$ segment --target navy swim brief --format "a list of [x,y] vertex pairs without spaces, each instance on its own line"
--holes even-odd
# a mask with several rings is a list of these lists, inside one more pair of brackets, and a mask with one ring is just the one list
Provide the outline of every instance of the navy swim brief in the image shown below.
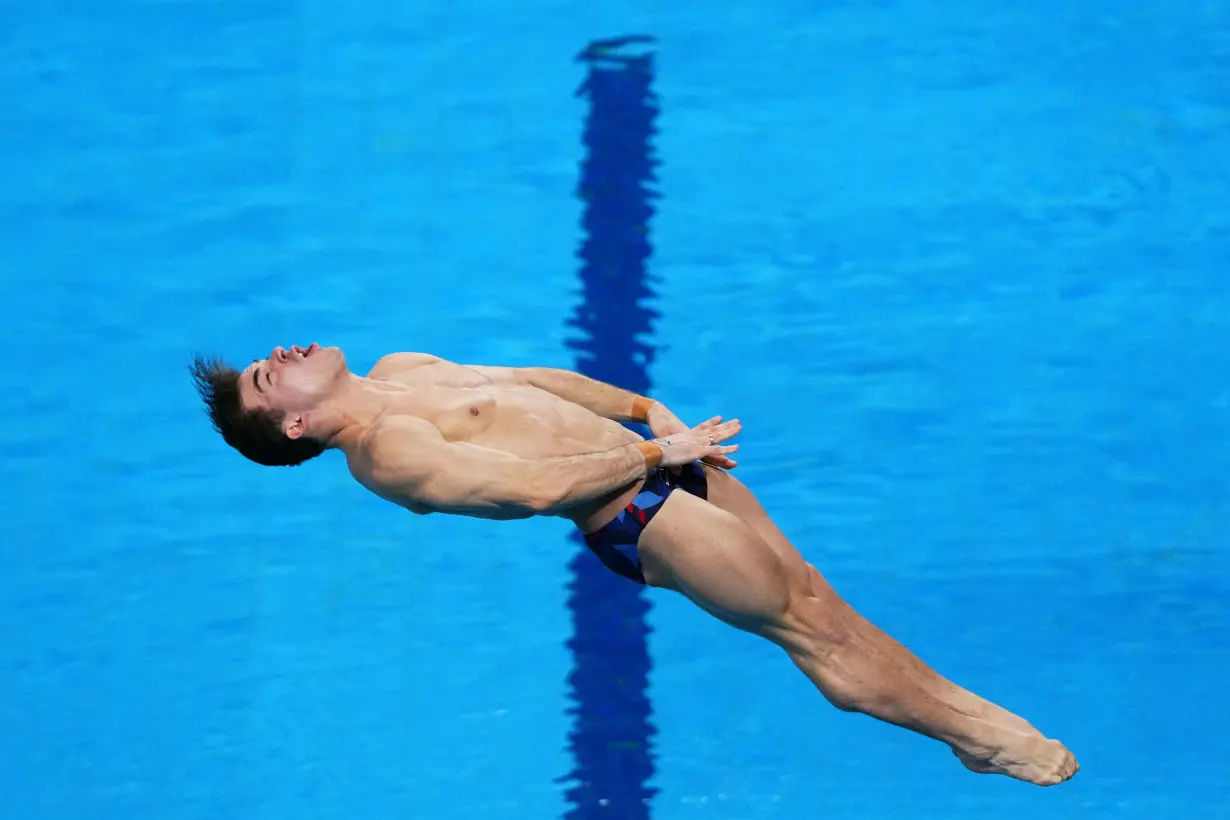
[[678,475],[660,467],[651,471],[637,495],[616,517],[600,529],[584,535],[585,543],[607,568],[626,578],[641,584],[646,584],[637,550],[637,544],[641,533],[663,505],[670,494],[679,488],[703,500],[707,494],[707,477],[699,461],[682,466]]

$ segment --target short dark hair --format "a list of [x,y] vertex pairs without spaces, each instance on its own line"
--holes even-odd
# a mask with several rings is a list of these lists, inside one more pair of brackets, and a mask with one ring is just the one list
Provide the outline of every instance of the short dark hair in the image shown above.
[[305,437],[294,439],[286,436],[280,425],[281,419],[269,411],[247,409],[242,404],[239,387],[240,373],[219,359],[195,355],[190,370],[196,388],[206,407],[206,411],[215,430],[221,434],[225,442],[251,461],[266,466],[293,466],[301,464],[323,452],[324,446],[318,441]]

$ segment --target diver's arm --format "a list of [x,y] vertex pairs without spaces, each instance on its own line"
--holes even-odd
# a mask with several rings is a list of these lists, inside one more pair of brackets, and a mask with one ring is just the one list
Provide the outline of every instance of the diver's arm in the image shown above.
[[491,367],[466,365],[472,369],[480,372],[497,382],[527,384],[584,407],[596,414],[615,421],[645,423],[653,400],[635,393],[594,379],[570,370],[546,367]]
[[657,443],[642,441],[583,455],[530,459],[473,444],[447,441],[435,426],[421,419],[401,419],[383,423],[369,434],[364,455],[352,466],[357,478],[379,494],[433,510],[490,519],[516,519],[539,515],[550,515],[600,497],[642,478],[663,460],[663,447]]

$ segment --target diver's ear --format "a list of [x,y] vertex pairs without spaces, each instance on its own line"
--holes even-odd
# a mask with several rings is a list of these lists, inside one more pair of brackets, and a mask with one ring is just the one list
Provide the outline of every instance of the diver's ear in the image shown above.
[[292,440],[300,438],[306,432],[307,415],[288,416],[283,421],[282,426],[285,435]]

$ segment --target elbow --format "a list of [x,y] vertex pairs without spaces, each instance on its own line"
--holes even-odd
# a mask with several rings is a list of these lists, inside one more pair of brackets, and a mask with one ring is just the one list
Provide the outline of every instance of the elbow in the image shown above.
[[532,515],[547,515],[557,508],[556,502],[551,498],[544,496],[533,496],[526,499],[521,506]]
[[566,506],[568,495],[568,488],[561,486],[554,482],[540,481],[525,483],[522,502],[525,508],[531,512],[538,515],[550,514]]
[[561,508],[564,504],[564,496],[558,493],[546,492],[529,492],[523,501],[523,505],[527,510],[536,515],[544,515],[549,514]]

